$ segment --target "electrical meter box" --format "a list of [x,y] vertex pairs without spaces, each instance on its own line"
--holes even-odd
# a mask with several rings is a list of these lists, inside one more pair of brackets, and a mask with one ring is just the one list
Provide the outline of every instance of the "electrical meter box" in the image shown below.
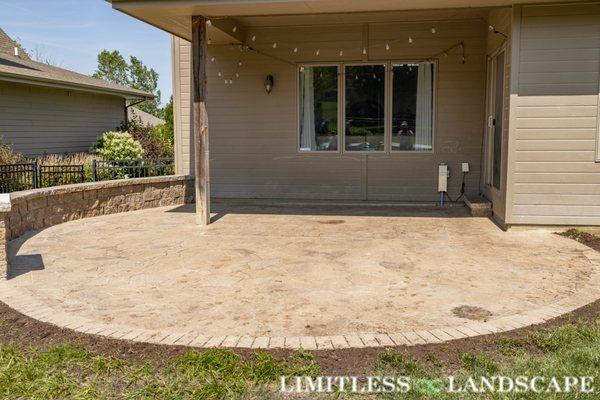
[[448,177],[449,173],[447,165],[443,163],[439,165],[438,188],[438,192],[447,192],[447,185]]

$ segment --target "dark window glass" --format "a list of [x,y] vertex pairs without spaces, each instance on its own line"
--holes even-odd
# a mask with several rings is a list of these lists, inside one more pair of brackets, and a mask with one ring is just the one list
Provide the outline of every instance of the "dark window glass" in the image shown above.
[[385,65],[361,65],[359,66],[345,66],[345,149],[349,151],[384,151],[385,145]]
[[393,78],[392,87],[392,151],[432,151],[433,97],[434,69],[432,63],[426,62],[417,64],[394,64],[392,71]]

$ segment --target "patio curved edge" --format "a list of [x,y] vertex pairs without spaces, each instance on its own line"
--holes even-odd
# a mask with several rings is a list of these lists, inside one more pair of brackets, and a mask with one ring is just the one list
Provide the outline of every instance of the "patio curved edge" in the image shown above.
[[419,331],[406,331],[394,333],[354,333],[329,336],[206,336],[201,332],[169,329],[159,330],[143,329],[113,324],[106,324],[52,309],[46,306],[31,296],[23,294],[11,287],[8,280],[0,280],[0,300],[17,311],[36,320],[85,334],[96,335],[112,339],[154,344],[184,346],[199,348],[221,348],[313,350],[334,350],[338,349],[407,346],[441,343],[466,338],[505,332],[545,322],[575,310],[600,299],[600,253],[590,250],[582,252],[592,265],[592,272],[587,282],[575,293],[543,307],[483,322],[479,321],[471,321],[464,324]]

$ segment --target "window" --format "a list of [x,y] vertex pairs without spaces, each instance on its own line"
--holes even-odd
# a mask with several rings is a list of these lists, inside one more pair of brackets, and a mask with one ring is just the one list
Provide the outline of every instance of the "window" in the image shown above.
[[356,65],[345,67],[345,147],[346,151],[385,151],[385,65]]
[[303,152],[384,152],[388,153],[417,152],[429,152],[433,150],[435,63],[428,62],[365,64],[304,65],[299,68],[299,149]]
[[338,66],[307,66],[300,68],[300,110],[299,114],[300,124],[300,151],[338,151]]
[[433,103],[433,95],[434,71],[433,64],[429,62],[416,64],[393,64],[392,69],[392,122],[391,126],[392,132],[391,151],[432,151]]

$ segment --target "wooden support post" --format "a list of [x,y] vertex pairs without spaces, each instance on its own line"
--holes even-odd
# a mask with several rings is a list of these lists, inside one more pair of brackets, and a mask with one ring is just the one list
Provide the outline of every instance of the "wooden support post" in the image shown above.
[[210,182],[209,159],[209,137],[208,118],[206,108],[206,88],[207,84],[206,71],[207,50],[206,27],[206,18],[201,16],[192,16],[192,52],[193,74],[192,93],[193,99],[194,133],[195,175],[195,190],[196,212],[197,222],[202,225],[208,225],[210,222]]

